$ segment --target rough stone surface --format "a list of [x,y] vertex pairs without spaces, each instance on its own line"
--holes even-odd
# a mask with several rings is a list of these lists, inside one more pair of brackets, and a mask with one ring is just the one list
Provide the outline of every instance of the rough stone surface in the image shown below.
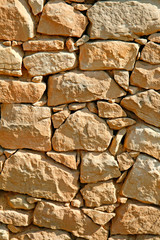
[[112,180],[108,180],[110,181],[96,183],[92,183],[85,185],[85,187],[81,189],[81,191],[83,198],[85,201],[85,205],[88,207],[97,207],[106,204],[112,204],[117,202],[116,191],[116,187]]
[[92,152],[82,152],[81,155],[81,160],[80,175],[80,179],[82,183],[95,183],[99,181],[109,180],[110,179],[119,177],[121,174],[116,160],[115,159],[109,152],[106,151],[102,153]]
[[42,16],[41,16],[37,31],[40,33],[51,35],[71,36],[76,37],[81,37],[88,23],[88,22],[87,18],[80,12],[73,9],[75,8],[67,4],[63,1],[58,0],[54,1],[55,0],[50,0],[45,6],[43,10]]
[[98,113],[99,117],[106,118],[110,118],[125,117],[127,116],[125,112],[121,107],[121,106],[115,103],[110,103],[102,101],[98,101],[97,103],[98,109]]
[[151,64],[160,64],[160,46],[157,44],[153,42],[148,42],[143,49],[141,53],[141,55],[140,59]]
[[33,14],[36,15],[42,12],[45,0],[28,0],[28,2],[32,9]]
[[117,83],[123,88],[127,91],[128,91],[129,85],[129,72],[124,70],[114,70],[114,78]]
[[28,71],[31,76],[43,75],[44,76],[50,74],[57,73],[61,71],[69,70],[75,68],[77,65],[76,53],[62,52],[39,52],[31,55],[27,56],[23,59],[23,62],[25,67]]
[[30,204],[27,200],[27,195],[17,194],[8,194],[7,197],[8,203],[12,208],[17,209],[31,210],[31,209],[35,208],[35,204]]
[[160,208],[153,206],[152,206],[138,202],[129,200],[126,204],[122,204],[116,211],[117,216],[112,220],[111,231],[111,235],[120,234],[151,234],[158,235],[160,231]]
[[117,154],[117,159],[119,166],[120,170],[123,171],[128,170],[134,163],[134,161],[131,157],[128,152],[124,152],[122,153],[118,155]]
[[155,32],[160,30],[160,6],[158,2],[154,0],[150,2],[144,1],[99,1],[92,7],[87,11],[87,15],[91,23],[89,33],[91,39],[114,39],[131,40],[140,36],[147,35]]
[[107,119],[107,123],[111,129],[115,130],[119,130],[125,127],[131,126],[132,125],[136,123],[136,121],[130,118],[117,118],[108,120]]
[[112,99],[126,95],[126,92],[115,83],[115,82],[106,72],[102,71],[79,71],[75,70],[77,71],[72,71],[60,74],[54,75],[49,77],[48,84],[48,104],[49,106],[53,106],[66,103],[75,102],[82,102],[87,101],[85,102],[101,99]]
[[44,155],[43,153],[39,153],[31,151],[20,150],[10,158],[6,160],[3,170],[0,176],[0,189],[16,192],[23,193],[36,197],[49,199],[57,201],[67,202],[73,199],[76,194],[78,190],[78,172],[76,171],[70,170],[61,165],[58,164]]
[[59,128],[65,120],[69,117],[70,113],[71,112],[67,109],[66,109],[62,111],[60,111],[52,115],[52,120],[54,128]]
[[0,224],[0,239],[3,240],[9,240],[9,231],[7,227],[3,224]]
[[76,111],[82,109],[86,107],[86,103],[71,103],[71,105],[70,103],[68,107],[70,111]]
[[134,112],[138,117],[148,123],[157,127],[160,127],[160,94],[157,92],[151,89],[150,90],[146,90],[148,91],[138,93],[132,96],[125,97],[121,102],[121,105],[129,110]]
[[0,145],[5,148],[15,149],[22,148],[29,148],[34,150],[47,151],[51,151],[51,113],[50,108],[46,107],[34,107],[29,105],[19,104],[2,104],[1,109],[0,135]]
[[138,52],[139,48],[139,45],[135,43],[131,43],[120,41],[97,41],[93,42],[88,42],[81,46],[80,47],[80,56],[79,54],[80,68],[82,70],[103,70],[118,69],[122,69],[130,71],[134,68],[134,66]]
[[154,33],[152,34],[148,37],[148,41],[149,40],[153,42],[160,43],[160,33]]
[[126,133],[126,129],[124,128],[122,129],[120,129],[117,133],[115,137],[113,139],[109,148],[110,153],[114,156],[115,156],[118,151],[120,147],[121,141],[124,136]]
[[[61,125],[59,129],[56,130],[52,139],[53,149],[56,151],[71,151],[76,149],[94,151],[102,151],[106,150],[109,145],[112,138],[112,129],[111,131],[105,122],[105,121],[94,114],[89,112],[87,109],[83,109],[76,112],[70,115],[64,124]],[[79,136],[78,138],[76,137]]]

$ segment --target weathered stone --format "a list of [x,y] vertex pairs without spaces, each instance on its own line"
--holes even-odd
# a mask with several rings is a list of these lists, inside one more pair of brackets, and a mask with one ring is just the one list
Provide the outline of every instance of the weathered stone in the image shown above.
[[50,76],[48,82],[48,106],[53,106],[66,103],[77,102],[87,102],[95,100],[103,99],[108,100],[108,99],[112,99],[126,95],[126,92],[121,88],[115,82],[106,72],[102,71],[79,71],[75,70],[77,71],[68,72],[56,75]]
[[41,199],[33,197],[27,197],[27,202],[31,204],[36,203],[41,201]]
[[11,224],[8,224],[7,227],[10,231],[10,232],[15,233],[17,233],[22,232],[24,227],[18,227]]
[[157,92],[151,89],[150,90],[146,90],[148,91],[138,93],[132,96],[125,97],[121,102],[121,105],[129,110],[134,112],[138,117],[148,123],[157,127],[160,127],[160,94]]
[[140,36],[147,35],[156,32],[160,30],[160,7],[159,3],[155,0],[151,2],[145,1],[128,1],[99,1],[92,7],[87,11],[87,15],[91,23],[89,31],[90,37],[92,39],[112,39],[131,40]]
[[78,209],[75,209],[70,207],[66,207],[62,204],[58,203],[53,203],[47,202],[41,201],[43,202],[38,203],[34,213],[34,218],[33,220],[35,225],[41,226],[53,229],[62,229],[73,233],[75,236],[80,237],[87,239],[95,239],[91,237],[93,236],[92,235],[97,232],[100,228],[99,226],[92,222],[93,221],[89,218]]
[[69,116],[64,124],[60,126],[60,128],[56,130],[52,139],[53,149],[56,151],[70,151],[78,149],[82,150],[95,151],[105,151],[109,145],[112,138],[112,129],[111,131],[105,122],[105,121],[94,114],[89,112],[88,109],[85,109],[77,111]]
[[131,71],[134,67],[139,48],[139,45],[135,43],[131,43],[120,41],[113,41],[109,40],[111,41],[102,41],[88,42],[81,46],[80,47],[80,57],[79,55],[80,69],[83,70],[102,70],[121,69]]
[[5,74],[3,75],[21,76],[22,74],[22,63],[23,51],[18,47],[4,46],[1,42],[0,45],[0,75]]
[[98,114],[98,109],[96,104],[94,103],[96,102],[89,102],[88,104],[87,102],[87,107],[89,111],[93,113]]
[[52,108],[53,112],[57,112],[65,110],[67,106],[67,104],[63,104],[63,105],[56,106]]
[[33,106],[37,107],[41,107],[45,105],[47,105],[47,97],[45,93],[40,100],[34,103],[33,102]]
[[123,171],[128,170],[134,163],[134,161],[131,157],[128,152],[124,152],[122,153],[118,155],[117,154],[117,159],[119,166],[120,170]]
[[67,108],[62,111],[60,111],[52,115],[52,120],[54,128],[59,128],[65,120],[69,117],[70,113],[70,110],[69,112],[68,108]]
[[136,236],[126,235],[117,235],[113,236],[107,239],[110,240],[136,240]]
[[154,33],[152,34],[148,37],[148,41],[149,40],[153,42],[160,43],[160,33]]
[[96,210],[110,213],[114,212],[114,211],[119,205],[119,203],[114,203],[116,204],[112,204],[104,205],[99,207],[93,208]]
[[153,64],[160,64],[160,46],[157,44],[153,42],[148,42],[143,49],[141,53],[141,55],[140,59],[146,62]]
[[129,151],[129,156],[130,154],[131,158],[137,158],[139,156],[140,152],[136,151]]
[[75,68],[77,65],[77,60],[76,55],[75,53],[63,52],[39,52],[31,55],[27,56],[23,59],[23,62],[25,67],[28,71],[31,76],[43,75],[44,76],[50,74],[57,73],[61,71],[69,70]]
[[1,80],[0,78],[0,93],[1,91],[0,98],[0,102],[5,103],[33,103],[39,100],[42,96],[46,88],[46,84],[44,83],[38,83],[26,82],[11,80]]
[[160,240],[160,235],[155,236],[153,235],[137,235],[136,240]]
[[151,203],[155,204],[160,205],[160,190],[159,186],[160,172],[160,162],[157,160],[151,157],[146,155],[140,154],[137,159],[128,176],[122,187],[122,191],[121,192],[124,196],[135,199],[141,201],[145,203]]
[[87,18],[80,12],[73,9],[75,8],[65,3],[64,1],[56,0],[50,0],[45,6],[43,9],[42,16],[41,16],[37,31],[40,33],[51,35],[71,36],[76,37],[81,37],[88,23],[88,22]]
[[84,213],[90,217],[96,224],[104,226],[106,224],[115,216],[115,213],[107,213],[100,211],[92,209],[84,208],[82,208],[83,213]]
[[122,128],[124,129],[119,130],[116,135],[113,139],[109,148],[110,153],[114,156],[115,156],[119,149],[120,145],[122,139],[126,133],[126,128]]
[[147,39],[143,38],[138,38],[134,40],[136,41],[135,42],[139,43],[141,45],[145,45],[147,43]]
[[121,175],[116,181],[116,183],[122,183],[125,179],[127,175],[128,171],[124,171]]
[[75,207],[79,208],[84,206],[84,201],[81,194],[80,195],[80,191],[72,201],[71,200],[71,204],[74,208]]
[[45,151],[51,151],[51,113],[50,108],[46,107],[34,107],[29,105],[19,104],[2,104],[1,109],[0,135],[0,145],[5,148],[13,149],[24,148],[29,148],[34,150]]
[[69,52],[73,52],[79,49],[78,48],[78,47],[75,46],[75,40],[73,38],[69,37],[70,38],[67,38],[66,42],[66,46]]
[[109,180],[110,179],[119,177],[121,174],[116,160],[115,159],[109,152],[106,151],[102,153],[92,152],[81,152],[81,158],[80,177],[80,181],[83,183],[95,183],[99,181]]
[[78,190],[78,172],[69,169],[63,166],[56,163],[52,160],[47,157],[43,153],[39,153],[31,151],[20,150],[6,160],[3,170],[0,176],[0,189],[14,192],[25,193],[34,197],[44,198],[58,201],[62,201],[67,202],[73,199],[76,194]]
[[68,108],[70,109],[68,110],[75,111],[82,109],[86,107],[86,103],[72,103],[70,104],[69,104]]
[[98,101],[97,103],[98,109],[98,113],[99,117],[106,118],[110,118],[125,117],[127,116],[125,112],[121,107],[121,106],[115,103],[111,103],[103,101]]
[[58,162],[72,169],[77,169],[76,158],[77,155],[76,152],[69,152],[63,153],[52,151],[51,152],[47,152],[47,155],[53,159],[57,162]]
[[126,204],[122,204],[120,207],[116,209],[116,217],[112,220],[111,231],[111,235],[120,234],[151,234],[158,235],[160,232],[160,208],[141,203],[139,202],[128,200]]
[[160,138],[160,130],[157,128],[146,125],[139,123],[135,125],[128,128],[124,143],[124,147],[128,149],[129,149],[146,153],[160,160],[160,144],[159,146]]
[[117,202],[116,192],[116,188],[115,185],[112,180],[110,180],[106,182],[94,183],[89,184],[85,185],[85,187],[81,189],[81,191],[83,198],[85,201],[85,205],[88,207],[96,207],[100,206],[104,204],[112,204]]
[[75,46],[78,47],[89,41],[89,36],[87,35],[83,35],[82,37],[78,39],[75,43]]
[[152,65],[148,63],[140,61],[137,61],[134,69],[131,75],[130,79],[130,83],[133,85],[147,89],[151,89],[160,90],[160,65]]
[[10,150],[12,149],[6,149],[5,148],[4,153],[6,157],[7,158],[8,158],[12,155],[17,151],[16,149]]
[[33,14],[36,15],[42,12],[45,0],[28,0],[28,2],[32,9]]
[[3,169],[3,167],[6,159],[5,155],[1,155],[0,158],[0,173]]
[[107,120],[107,123],[111,129],[115,130],[119,130],[125,127],[131,126],[132,125],[136,123],[136,121],[130,118],[115,118],[117,119],[113,119]]
[[128,92],[132,95],[142,91],[142,89],[138,87],[134,86],[129,86]]
[[4,0],[0,2],[0,30],[1,28],[0,35],[0,39],[10,40],[25,41],[29,39],[34,37],[34,21],[32,16],[30,12],[30,9],[27,3],[27,1],[23,0]]
[[92,4],[84,4],[72,3],[72,7],[73,6],[75,10],[81,11],[85,11],[89,9],[91,6],[92,8]]
[[9,240],[9,231],[7,227],[3,224],[0,224],[0,239],[3,240]]
[[113,71],[114,75],[114,78],[117,83],[123,88],[127,91],[128,91],[129,85],[129,72],[124,70],[115,70]]
[[31,209],[35,208],[35,204],[29,204],[27,200],[27,195],[17,194],[8,194],[7,197],[8,203],[12,208],[17,209],[31,210]]

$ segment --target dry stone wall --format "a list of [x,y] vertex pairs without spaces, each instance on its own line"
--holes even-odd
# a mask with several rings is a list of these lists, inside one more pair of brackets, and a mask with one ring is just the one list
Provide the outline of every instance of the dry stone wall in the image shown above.
[[112,0],[108,1],[82,0],[0,0],[0,9],[0,136],[0,240],[160,240],[160,0]]

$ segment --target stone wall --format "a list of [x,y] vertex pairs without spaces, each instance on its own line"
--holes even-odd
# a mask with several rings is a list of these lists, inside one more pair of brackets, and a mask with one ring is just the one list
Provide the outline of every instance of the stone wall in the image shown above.
[[0,97],[1,109],[0,132],[0,240],[83,240],[160,240],[160,0],[117,0],[107,1],[85,0],[18,0],[0,0]]

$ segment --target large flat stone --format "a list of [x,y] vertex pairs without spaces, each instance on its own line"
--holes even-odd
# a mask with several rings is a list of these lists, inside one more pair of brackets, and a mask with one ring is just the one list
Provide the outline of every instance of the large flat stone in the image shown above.
[[104,101],[98,101],[97,104],[98,109],[98,113],[99,117],[106,118],[111,118],[126,117],[127,115],[124,110],[123,110],[119,104],[106,102]]
[[121,41],[96,41],[94,42],[88,42],[81,46],[80,47],[80,53],[79,57],[80,67],[81,70],[105,70],[118,69],[122,69],[130,71],[134,68],[134,66],[136,59],[137,53],[138,55],[139,46],[138,44],[125,42]]
[[97,151],[105,151],[109,145],[112,138],[112,129],[111,131],[105,122],[105,121],[94,114],[90,112],[86,109],[84,109],[75,112],[68,117],[65,123],[61,125],[59,129],[56,130],[52,139],[53,149],[56,151],[70,151],[78,149],[80,150]]
[[140,36],[147,35],[155,32],[160,31],[160,5],[156,0],[150,1],[129,1],[123,0],[125,1],[99,1],[92,6],[87,12],[87,15],[91,23],[89,30],[89,34],[91,39],[112,39],[131,40]]
[[47,107],[34,107],[30,105],[20,104],[2,104],[1,109],[0,133],[0,145],[5,148],[12,149],[25,148],[29,148],[34,150],[45,151],[51,151],[51,109]]
[[78,171],[71,170],[61,165],[56,163],[50,159],[43,153],[39,153],[32,151],[20,150],[6,160],[3,170],[0,176],[0,189],[7,191],[23,193],[30,195],[34,197],[43,198],[49,199],[62,202],[67,202],[72,200],[76,194],[78,190],[78,178],[79,176]]
[[121,88],[116,83],[106,72],[102,71],[82,71],[74,70],[76,71],[72,71],[60,74],[54,75],[49,77],[48,84],[48,104],[49,106],[53,106],[66,103],[75,102],[87,102],[95,100],[104,99],[109,100],[107,99],[112,99],[120,97],[126,95],[126,92]]

